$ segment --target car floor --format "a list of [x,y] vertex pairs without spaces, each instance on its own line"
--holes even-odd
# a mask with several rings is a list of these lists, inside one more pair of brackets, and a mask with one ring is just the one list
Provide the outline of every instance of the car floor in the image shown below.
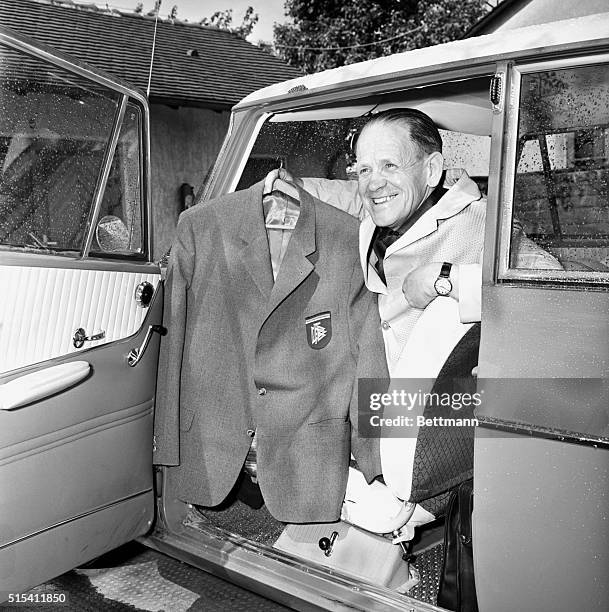
[[134,542],[101,557],[84,567],[71,571],[29,591],[32,596],[44,594],[65,594],[67,603],[38,603],[0,604],[0,610],[30,610],[38,612],[96,612],[110,610],[125,612],[234,612],[281,612],[289,609],[262,596],[244,589],[198,569]]
[[[249,490],[245,492],[237,486],[225,503],[213,508],[196,506],[197,514],[213,526],[238,535],[261,544],[272,546],[280,535],[286,525],[272,517],[261,499],[251,495]],[[412,553],[414,558],[412,562],[420,576],[420,581],[408,594],[416,599],[436,605],[439,582],[443,559],[443,520],[438,520],[418,530],[413,542]]]

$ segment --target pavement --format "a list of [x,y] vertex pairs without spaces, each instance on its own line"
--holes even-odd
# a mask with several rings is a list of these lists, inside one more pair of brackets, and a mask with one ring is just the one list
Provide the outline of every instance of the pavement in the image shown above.
[[66,603],[42,603],[0,604],[0,610],[31,610],[37,612],[96,612],[108,610],[124,612],[198,612],[282,612],[289,609],[277,603],[139,544],[134,542],[124,546],[100,558],[85,567],[73,570],[28,592],[34,596],[42,594],[65,594]]

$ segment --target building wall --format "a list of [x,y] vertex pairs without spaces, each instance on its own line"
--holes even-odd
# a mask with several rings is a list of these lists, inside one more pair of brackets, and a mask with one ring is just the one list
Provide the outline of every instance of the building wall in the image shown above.
[[[565,235],[609,236],[609,208],[607,204],[609,193],[609,170],[602,168],[596,169],[564,170],[553,172],[552,180],[562,231]],[[518,174],[515,186],[514,199],[518,207],[518,217],[526,220],[528,233],[552,233],[549,198],[546,183],[542,173]]]
[[556,21],[609,11],[609,3],[605,0],[578,0],[574,2],[551,0],[531,0],[527,3],[515,2],[513,10],[507,9],[488,25],[484,30],[477,33],[477,35],[489,33]]
[[226,111],[182,107],[174,108],[163,105],[151,104],[151,182],[153,221],[153,251],[155,259],[159,259],[170,247],[174,237],[178,217],[182,209],[180,194],[180,187],[184,182],[192,185],[196,193],[217,156],[228,128],[230,113]]

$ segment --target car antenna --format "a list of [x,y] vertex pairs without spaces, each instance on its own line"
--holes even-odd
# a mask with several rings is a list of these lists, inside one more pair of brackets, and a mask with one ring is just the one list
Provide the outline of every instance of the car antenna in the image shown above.
[[151,54],[149,73],[148,80],[146,96],[149,100],[150,93],[152,72],[154,59],[157,31],[158,19],[161,3],[162,0],[155,0],[155,19],[153,39]]

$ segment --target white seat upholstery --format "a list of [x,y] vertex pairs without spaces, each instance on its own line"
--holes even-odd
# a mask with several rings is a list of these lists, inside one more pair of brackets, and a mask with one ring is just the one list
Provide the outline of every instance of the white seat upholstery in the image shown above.
[[[464,324],[460,322],[458,303],[450,298],[437,298],[430,303],[418,320],[394,369],[390,374],[395,382],[391,388],[399,388],[399,378],[420,379],[427,381],[428,387],[422,392],[430,392],[434,382],[454,348],[473,324]],[[395,496],[401,499],[409,499],[411,493],[412,473],[417,437],[417,429],[413,427],[409,437],[401,438],[381,437],[380,443],[381,461],[384,480]],[[409,412],[410,417],[422,413],[423,407],[418,412],[414,410]],[[393,409],[398,414],[404,414],[404,408]],[[386,410],[387,416],[391,416],[390,411]]]

